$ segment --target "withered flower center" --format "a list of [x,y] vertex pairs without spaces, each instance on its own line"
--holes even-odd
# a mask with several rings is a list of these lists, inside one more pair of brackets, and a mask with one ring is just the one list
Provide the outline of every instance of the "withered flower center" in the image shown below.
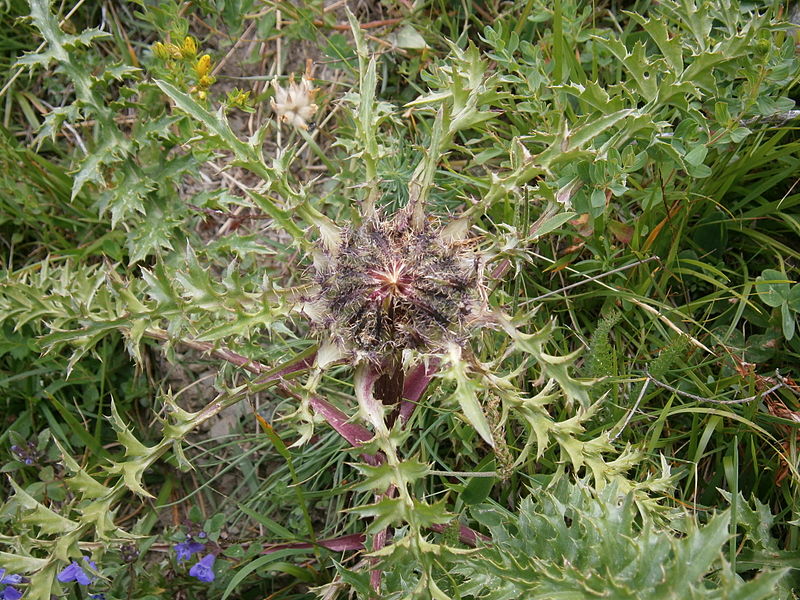
[[371,298],[385,300],[395,295],[407,296],[410,291],[410,286],[412,282],[412,278],[407,271],[407,266],[402,262],[393,258],[387,266],[381,270],[370,271],[369,274],[374,280],[375,291],[371,294]]
[[448,342],[459,342],[465,335],[470,324],[482,308],[482,285],[476,252],[467,245],[442,236],[441,231],[429,224],[413,228],[403,214],[391,219],[372,218],[360,225],[343,230],[339,246],[322,251],[324,257],[317,269],[318,294],[313,299],[316,329],[350,354],[355,361],[366,360],[379,364],[394,360],[403,349],[411,348],[435,350]]

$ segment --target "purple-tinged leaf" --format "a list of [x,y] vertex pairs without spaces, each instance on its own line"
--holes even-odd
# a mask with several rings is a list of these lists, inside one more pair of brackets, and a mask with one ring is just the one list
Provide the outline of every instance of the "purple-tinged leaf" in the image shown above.
[[420,398],[439,368],[440,360],[436,358],[425,363],[424,362],[416,366],[406,375],[405,380],[403,394],[404,399],[401,404],[399,417],[402,425],[407,423],[414,411]]
[[[388,529],[383,529],[373,536],[372,552],[376,552],[380,550],[385,546],[387,537]],[[382,575],[382,571],[379,569],[373,569],[370,573],[370,584],[373,589],[377,591],[380,590]],[[371,562],[376,563],[379,561],[373,558]]]
[[[316,413],[322,416],[331,426],[336,431],[354,447],[359,447],[371,440],[374,436],[369,430],[362,426],[354,423],[349,422],[350,418],[344,413],[323,399],[317,396],[312,396],[309,400],[310,404]],[[379,453],[375,455],[361,454],[362,458],[367,464],[375,466],[383,463],[384,459],[383,454]]]

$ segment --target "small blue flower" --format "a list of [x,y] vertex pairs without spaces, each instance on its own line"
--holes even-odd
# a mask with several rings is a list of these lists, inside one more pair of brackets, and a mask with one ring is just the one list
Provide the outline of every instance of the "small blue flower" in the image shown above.
[[4,568],[0,568],[0,585],[5,585],[0,592],[0,597],[3,600],[18,600],[22,597],[22,593],[12,586],[23,582],[22,576],[15,574],[6,575],[6,571]]
[[4,600],[18,600],[22,597],[23,593],[15,588],[11,586],[7,586],[0,592],[0,596]]
[[174,549],[176,553],[178,562],[182,562],[189,559],[195,553],[201,552],[205,549],[205,545],[201,543],[189,539],[186,541],[175,545]]
[[189,574],[190,576],[194,577],[203,582],[209,583],[215,580],[215,575],[213,571],[213,566],[216,558],[216,554],[209,554],[204,557],[190,569]]
[[89,598],[93,600],[106,600],[105,594],[103,593],[97,593],[95,594],[91,594],[90,593]]
[[[89,576],[79,564],[77,561],[72,561],[71,564],[58,573],[57,578],[60,582],[64,583],[76,581],[81,585],[90,585],[94,580],[94,578]],[[83,559],[88,564],[91,569],[96,570],[97,568],[96,564],[85,556]]]
[[4,568],[0,568],[0,584],[18,584],[22,582],[22,576],[17,574],[13,574],[5,575],[6,571]]

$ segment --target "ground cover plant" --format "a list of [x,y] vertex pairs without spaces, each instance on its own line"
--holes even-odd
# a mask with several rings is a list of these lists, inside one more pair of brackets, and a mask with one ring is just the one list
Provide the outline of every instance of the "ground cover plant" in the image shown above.
[[12,0],[2,4],[3,122],[0,132],[0,325],[1,453],[0,593],[5,598],[684,598],[794,598],[799,566],[797,457],[800,254],[797,33],[792,5],[677,0],[626,3],[465,1],[303,2],[249,0],[50,3]]

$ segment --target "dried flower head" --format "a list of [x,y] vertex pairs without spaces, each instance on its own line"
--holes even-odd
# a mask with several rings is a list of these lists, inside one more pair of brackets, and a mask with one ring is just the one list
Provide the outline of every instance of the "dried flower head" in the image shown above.
[[312,79],[307,69],[299,83],[295,82],[293,75],[290,79],[288,89],[280,86],[277,80],[273,80],[272,85],[275,91],[275,96],[270,101],[271,106],[280,120],[298,128],[307,129],[309,123],[319,107],[313,101],[318,90],[313,87]]
[[413,226],[406,211],[400,211],[392,220],[370,217],[363,224],[343,230],[337,245],[320,250],[316,278],[318,293],[310,304],[309,310],[318,330],[358,362],[365,359],[376,365],[385,364],[405,348],[434,349],[451,342],[460,342],[470,327],[482,313],[485,305],[479,255],[465,242],[451,239],[438,228],[427,222]]

